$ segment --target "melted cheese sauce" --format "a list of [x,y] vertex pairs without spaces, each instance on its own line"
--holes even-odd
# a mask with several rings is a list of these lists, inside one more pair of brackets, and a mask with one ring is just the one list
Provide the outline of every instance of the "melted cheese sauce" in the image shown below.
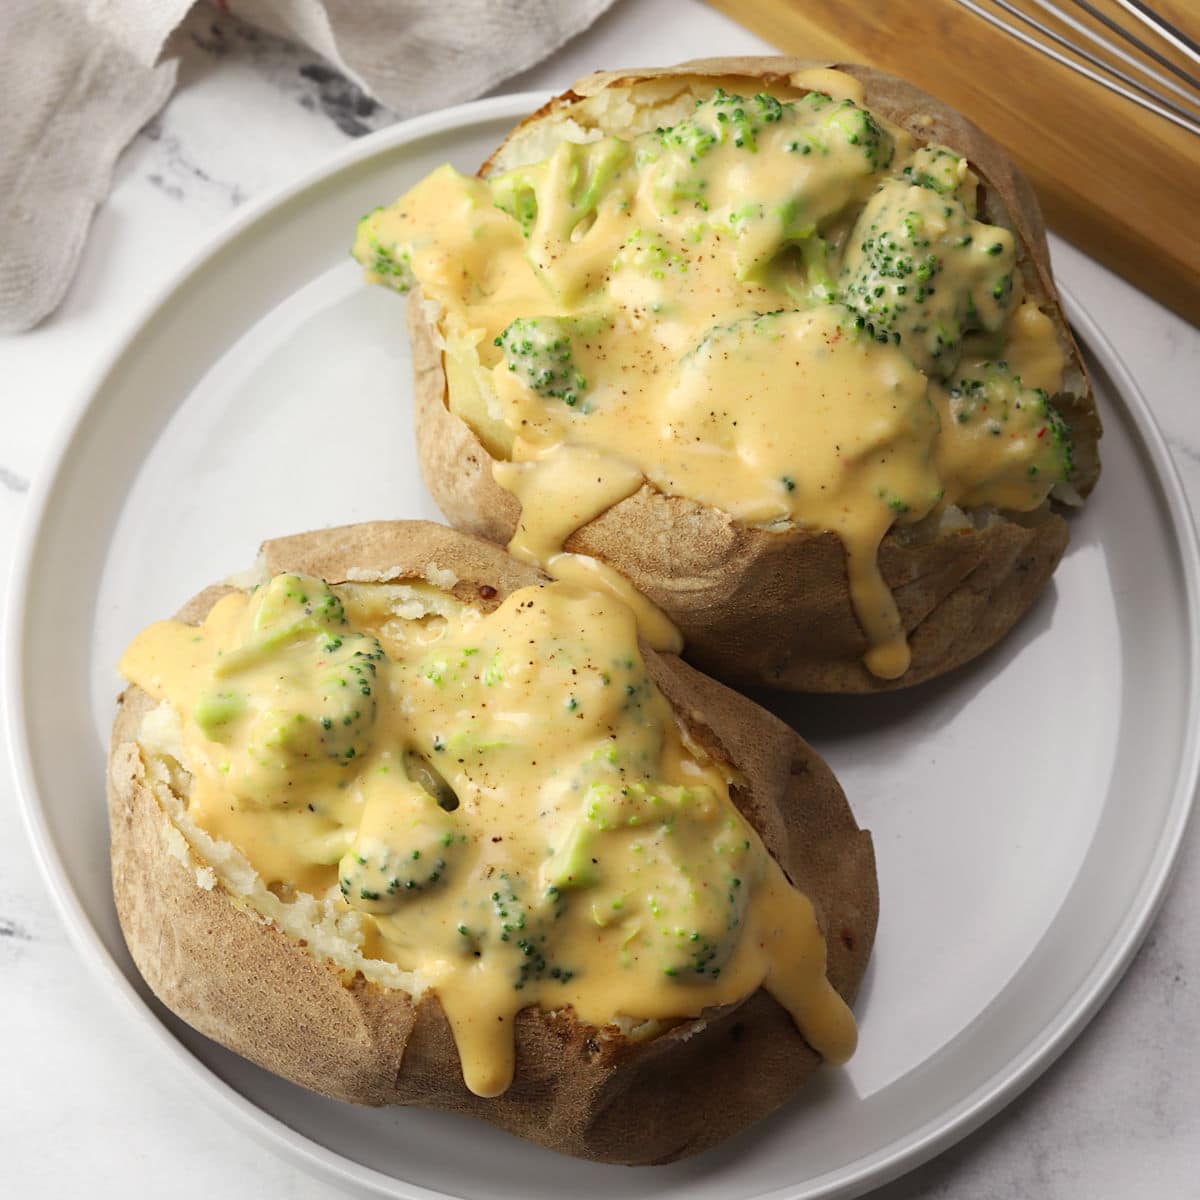
[[[671,126],[624,139],[561,144],[548,159],[485,181],[442,167],[391,206],[363,219],[354,251],[372,278],[403,289],[415,284],[441,307],[451,408],[474,428],[498,462],[494,477],[522,501],[522,520],[510,549],[560,577],[582,569],[577,556],[562,555],[564,538],[647,481],[662,492],[703,502],[753,526],[834,530],[845,546],[851,598],[870,647],[865,662],[878,676],[901,676],[910,661],[898,611],[876,565],[878,544],[893,524],[915,522],[950,504],[1035,509],[1071,470],[1065,428],[1046,399],[1061,386],[1063,359],[1050,320],[1022,298],[1011,233],[975,220],[977,180],[961,157],[939,146],[918,146],[908,134],[863,107],[860,86],[834,70],[797,76],[778,96],[698,96],[691,115]],[[1007,399],[954,407],[966,383],[976,384],[983,373]],[[644,606],[651,643],[677,647],[664,615]],[[610,569],[593,564],[614,589],[623,585]]]
[[688,1018],[765,988],[788,1010],[805,1039],[832,1063],[846,1060],[856,1046],[854,1019],[825,976],[826,947],[810,901],[791,885],[730,798],[731,775],[689,739],[644,668],[633,612],[604,594],[559,583],[517,591],[488,616],[469,608],[430,620],[400,620],[386,588],[344,584],[333,592],[317,579],[281,575],[253,593],[224,596],[199,628],[172,621],[152,625],[131,644],[119,666],[126,677],[180,714],[183,765],[190,774],[187,814],[206,832],[237,847],[278,896],[308,893],[363,915],[364,953],[418,974],[437,994],[452,1027],[468,1088],[484,1097],[504,1092],[514,1073],[513,1019],[526,1006],[573,1010],[587,1024]]

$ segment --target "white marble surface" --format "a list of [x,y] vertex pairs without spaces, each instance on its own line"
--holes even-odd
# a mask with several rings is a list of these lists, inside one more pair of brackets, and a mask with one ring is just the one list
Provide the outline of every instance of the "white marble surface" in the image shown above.
[[[170,49],[182,58],[178,94],[118,163],[111,197],[99,214],[77,279],[62,310],[36,332],[0,341],[0,563],[9,564],[28,493],[87,379],[127,328],[145,298],[245,199],[262,195],[312,168],[348,138],[388,124],[388,115],[302,51],[249,31],[204,6],[192,15]],[[0,1059],[0,1148],[4,1194],[123,1196],[329,1197],[336,1191],[275,1158],[190,1095],[189,1080],[161,1059],[79,961],[38,877],[17,818],[12,784],[5,769],[0,777]],[[1194,829],[1162,912],[1125,980],[1094,1022],[1043,1078],[998,1117],[949,1152],[874,1195],[880,1200],[926,1197],[1124,1200],[1131,1196],[1200,1197],[1200,865]],[[1054,241],[1056,269],[1109,335],[1149,397],[1166,434],[1194,510],[1200,509],[1200,334],[1059,240]],[[587,69],[769,48],[693,0],[625,0],[554,61],[513,81],[506,90],[559,88]]]

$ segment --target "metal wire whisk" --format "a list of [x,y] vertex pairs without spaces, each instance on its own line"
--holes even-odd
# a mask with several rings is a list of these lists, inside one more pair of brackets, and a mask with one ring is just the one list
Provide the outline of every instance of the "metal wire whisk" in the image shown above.
[[[1114,0],[1125,13],[1124,23],[1087,0],[1027,0],[1025,10],[1010,0],[956,0],[963,7],[1024,44],[1195,135],[1200,136],[1200,80],[1162,52],[1170,47],[1200,67],[1200,44],[1138,0]],[[1069,6],[1082,10],[1115,36],[1108,36],[1068,12]],[[1040,9],[1072,33],[1064,34],[1026,9]],[[1158,42],[1146,41],[1146,34]]]

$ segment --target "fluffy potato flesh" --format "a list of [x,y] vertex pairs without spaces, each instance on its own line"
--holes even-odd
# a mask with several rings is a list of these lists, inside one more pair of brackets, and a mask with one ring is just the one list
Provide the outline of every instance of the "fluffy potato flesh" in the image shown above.
[[516,1017],[528,1006],[570,1011],[589,1025],[675,1021],[742,1001],[762,987],[789,1011],[806,1040],[828,1059],[841,1062],[854,1049],[854,1019],[826,976],[826,948],[811,901],[794,888],[729,794],[737,778],[685,735],[641,656],[633,613],[612,598],[557,583],[518,590],[486,616],[468,606],[410,630],[392,616],[392,594],[292,573],[220,599],[201,625],[161,622],[137,637],[121,662],[126,675],[167,708],[177,722],[178,760],[187,774],[187,817],[209,837],[234,845],[274,893],[312,897],[355,919],[363,953],[427,982],[451,1024],[467,1087],[479,1096],[498,1096],[513,1082]]
[[[521,497],[526,528],[544,519],[527,497],[541,492],[549,513],[580,497],[555,495],[564,474],[552,461],[584,447],[601,452],[614,476],[632,466],[661,493],[696,499],[750,525],[832,530],[845,545],[850,595],[869,642],[866,665],[884,678],[901,676],[910,664],[902,619],[878,567],[878,546],[889,530],[964,504],[1035,510],[1071,475],[1070,434],[1048,398],[1061,387],[1064,362],[1050,321],[1036,325],[1037,304],[1025,298],[1011,230],[977,220],[978,181],[964,157],[940,145],[923,145],[854,96],[832,97],[797,76],[783,89],[736,95],[717,85],[694,97],[680,120],[626,136],[560,141],[549,156],[480,180],[443,167],[392,206],[364,219],[355,250],[372,277],[404,288],[415,282],[441,309],[452,407],[492,450],[521,467],[496,477]],[[560,548],[525,538],[511,545],[553,572]],[[602,490],[578,515],[581,526],[613,503]],[[404,265],[405,274],[380,269],[380,254]],[[1048,386],[1033,387],[1025,377],[1035,370]],[[1030,346],[1030,316],[1041,340]]]

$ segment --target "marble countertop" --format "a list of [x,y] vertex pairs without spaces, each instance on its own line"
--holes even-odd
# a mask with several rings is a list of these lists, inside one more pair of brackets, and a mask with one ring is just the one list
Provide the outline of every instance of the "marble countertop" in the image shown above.
[[[0,442],[0,558],[6,577],[28,493],[87,378],[128,328],[141,303],[243,200],[265,194],[318,165],[347,140],[390,123],[390,115],[313,57],[201,4],[174,38],[168,52],[181,57],[178,92],[117,163],[111,196],[99,212],[76,280],[61,311],[34,333],[0,340],[0,396],[4,403],[4,434]],[[188,1079],[154,1054],[128,1017],[82,966],[42,885],[20,826],[9,771],[0,769],[0,1054],[7,1085],[0,1096],[0,1136],[5,1194],[147,1195],[312,1198],[334,1196],[337,1191],[273,1156],[210,1108],[192,1103]],[[879,1200],[923,1197],[1124,1200],[1129,1196],[1200,1197],[1200,860],[1194,828],[1162,911],[1123,983],[1079,1039],[1037,1083],[989,1123],[942,1156],[873,1195]],[[1200,413],[1195,404],[1200,367],[1200,333],[1061,241],[1052,240],[1056,271],[1107,333],[1147,395],[1166,436],[1194,511],[1200,510]],[[557,89],[593,67],[650,63],[718,53],[767,52],[771,48],[693,0],[625,0],[552,61],[510,82],[504,90]]]

